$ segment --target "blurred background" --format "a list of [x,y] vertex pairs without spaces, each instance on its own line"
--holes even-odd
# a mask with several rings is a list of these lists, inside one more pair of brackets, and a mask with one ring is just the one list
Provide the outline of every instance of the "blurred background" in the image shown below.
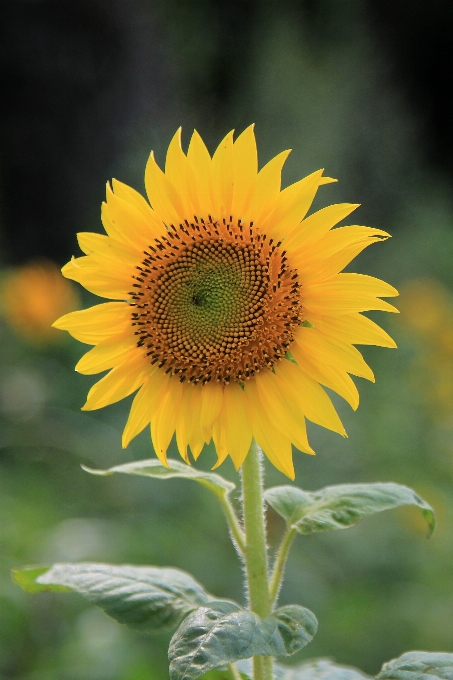
[[[347,0],[1,0],[0,9],[0,558],[0,680],[161,680],[168,677],[166,655],[169,636],[149,638],[121,627],[74,594],[26,594],[11,583],[9,569],[23,564],[89,560],[177,566],[194,574],[213,593],[242,601],[241,572],[220,511],[206,492],[189,482],[91,477],[80,468],[81,463],[102,467],[154,455],[146,432],[124,452],[119,443],[130,400],[87,415],[79,412],[94,378],[74,374],[73,367],[86,348],[48,325],[63,312],[93,304],[97,299],[63,280],[57,270],[77,251],[76,231],[101,231],[99,215],[107,180],[114,176],[142,191],[144,166],[151,148],[161,163],[171,135],[182,123],[184,144],[195,126],[212,149],[232,127],[239,131],[255,121],[261,164],[286,147],[294,149],[283,172],[285,185],[321,167],[341,182],[321,189],[315,208],[337,201],[361,202],[358,223],[388,230],[394,238],[367,250],[350,269],[381,277],[401,289],[400,315],[373,315],[398,341],[399,350],[364,348],[364,354],[376,372],[376,385],[360,380],[361,406],[355,415],[340,399],[336,400],[350,437],[346,441],[313,425],[310,435],[317,457],[296,453],[297,484],[307,489],[343,482],[396,481],[416,488],[437,510],[438,528],[431,540],[415,508],[381,514],[348,531],[297,539],[280,601],[304,604],[317,614],[321,626],[314,642],[293,660],[326,655],[374,674],[385,661],[410,649],[453,652],[453,201],[453,106],[451,98],[453,7],[447,0]],[[275,547],[282,526],[278,517],[269,512],[270,537]],[[269,486],[288,481],[267,465]],[[208,448],[198,463],[208,469],[215,459]],[[223,475],[238,480],[231,463],[224,463]]]

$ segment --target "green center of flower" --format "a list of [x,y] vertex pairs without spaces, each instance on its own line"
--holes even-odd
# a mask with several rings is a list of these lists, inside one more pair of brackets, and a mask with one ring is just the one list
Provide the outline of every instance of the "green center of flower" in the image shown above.
[[133,324],[137,327],[138,345],[144,347],[152,363],[159,362],[159,366],[184,381],[207,383],[211,380],[224,383],[245,381],[264,368],[270,368],[285,355],[294,337],[294,330],[302,320],[297,272],[287,266],[284,250],[251,227],[246,230],[240,222],[220,225],[211,221],[175,226],[146,253],[135,282]]
[[[241,284],[241,276],[237,268],[229,267],[224,264],[214,264],[199,262],[193,266],[179,267],[178,274],[185,278],[184,284],[171,287],[167,292],[168,308],[169,314],[178,319],[193,337],[212,339],[228,326],[235,323],[240,316],[240,309],[244,302],[244,288]],[[169,267],[168,278],[172,279],[173,271]]]

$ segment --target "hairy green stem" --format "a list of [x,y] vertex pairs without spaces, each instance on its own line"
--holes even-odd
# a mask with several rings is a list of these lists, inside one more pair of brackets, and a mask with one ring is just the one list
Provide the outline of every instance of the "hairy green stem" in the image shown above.
[[[262,454],[257,444],[252,440],[252,444],[241,469],[242,475],[242,488],[243,514],[245,534],[245,552],[244,556],[250,609],[263,619],[272,613],[272,602],[269,588],[268,573],[267,542],[263,498]],[[254,657],[254,680],[273,680],[273,668],[272,657]]]
[[244,556],[245,548],[245,535],[240,525],[235,511],[227,494],[218,494],[218,497],[221,503],[235,544],[240,553]]
[[283,577],[286,563],[290,548],[297,532],[293,527],[288,526],[282,539],[275,561],[270,582],[270,594],[272,603],[275,604],[277,600]]
[[228,670],[231,680],[242,680],[239,672],[235,665],[231,663],[227,665]]

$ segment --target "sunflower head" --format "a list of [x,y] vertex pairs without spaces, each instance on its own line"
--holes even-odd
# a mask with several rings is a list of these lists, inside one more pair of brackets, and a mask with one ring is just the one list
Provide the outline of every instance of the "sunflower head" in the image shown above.
[[78,234],[83,257],[75,258],[62,269],[65,276],[81,283],[88,290],[112,301],[62,317],[53,325],[94,346],[75,367],[87,374],[109,371],[90,391],[84,409],[98,409],[136,392],[123,436],[124,446],[148,424],[156,453],[165,465],[167,449],[174,433],[181,456],[189,463],[189,448],[195,460],[206,443],[213,439],[220,464],[229,454],[238,468],[242,463],[254,438],[275,466],[293,479],[292,445],[307,453],[313,453],[307,438],[305,419],[346,435],[336,412],[322,385],[336,391],[356,409],[359,395],[350,374],[374,379],[355,344],[394,345],[389,335],[361,313],[370,310],[397,311],[381,298],[398,294],[393,287],[373,277],[340,272],[366,246],[389,237],[384,231],[361,226],[334,227],[358,206],[338,203],[306,216],[319,186],[333,181],[319,170],[281,191],[281,171],[289,151],[282,152],[258,171],[256,144],[252,125],[235,140],[230,132],[211,157],[199,135],[194,131],[186,154],[182,150],[180,129],[171,141],[163,172],[151,154],[144,177],[149,202],[128,186],[114,180],[101,211],[106,235],[87,233]]
[[265,368],[272,369],[275,363],[285,355],[302,320],[302,312],[297,271],[289,267],[280,241],[275,243],[249,226],[245,228],[240,218],[234,223],[231,217],[217,222],[210,215],[207,221],[194,215],[193,222],[170,226],[167,235],[162,237],[147,251],[136,276],[132,297],[134,308],[133,316],[140,345],[147,349],[151,364],[156,364],[183,382],[205,385],[211,381],[225,386],[232,382],[243,383]]

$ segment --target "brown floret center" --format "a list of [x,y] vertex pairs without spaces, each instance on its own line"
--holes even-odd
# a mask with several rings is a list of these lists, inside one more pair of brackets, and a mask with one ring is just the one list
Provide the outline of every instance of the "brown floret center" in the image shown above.
[[134,278],[132,323],[136,328],[138,343],[152,362],[183,381],[205,384],[210,381],[224,383],[246,381],[265,368],[271,369],[287,352],[294,339],[294,332],[303,320],[298,272],[288,266],[285,251],[251,224],[246,226],[239,220],[219,221],[194,218],[195,221],[169,227],[166,234],[149,246]]

